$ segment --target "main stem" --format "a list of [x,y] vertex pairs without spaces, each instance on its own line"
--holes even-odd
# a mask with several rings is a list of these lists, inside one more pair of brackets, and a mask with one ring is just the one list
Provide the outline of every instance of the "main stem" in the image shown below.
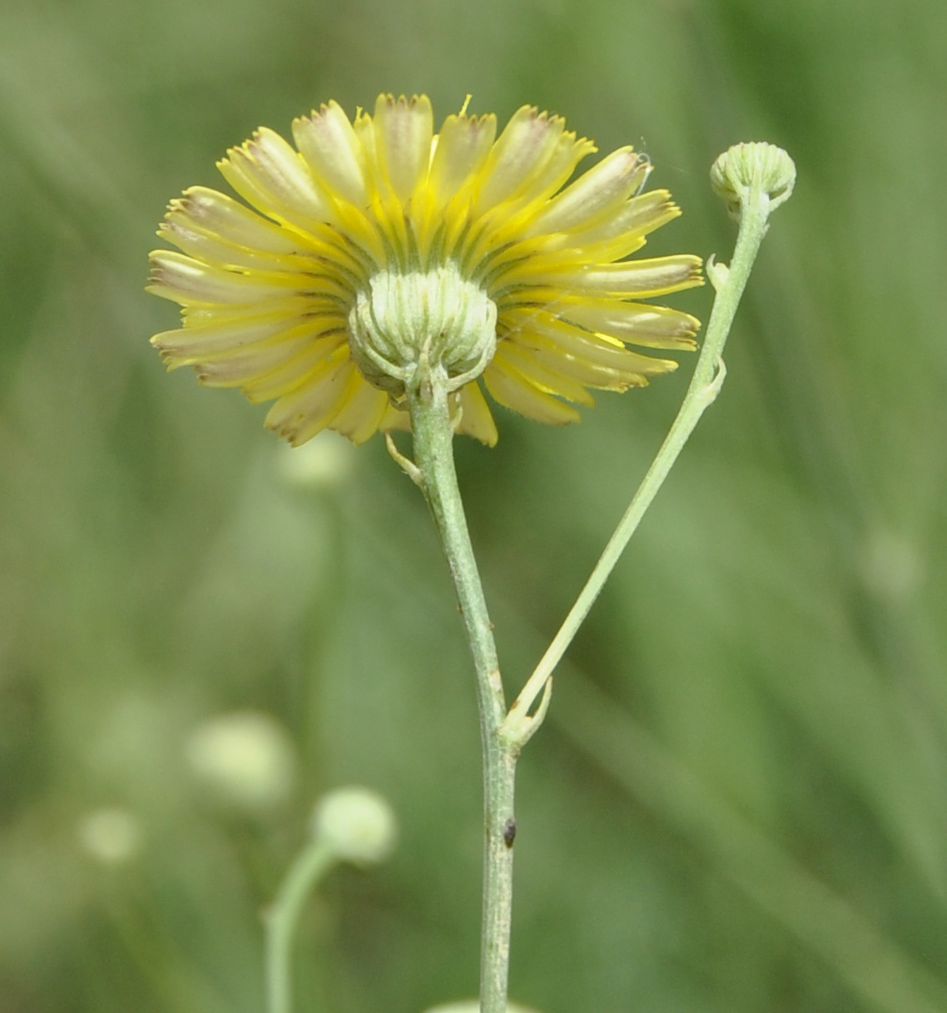
[[409,396],[415,463],[447,557],[468,638],[476,675],[482,748],[485,841],[483,877],[480,990],[481,1013],[506,1013],[512,902],[513,839],[515,835],[514,788],[517,748],[504,740],[499,731],[507,712],[492,628],[466,522],[453,459],[453,434],[447,390],[442,378],[435,373]]

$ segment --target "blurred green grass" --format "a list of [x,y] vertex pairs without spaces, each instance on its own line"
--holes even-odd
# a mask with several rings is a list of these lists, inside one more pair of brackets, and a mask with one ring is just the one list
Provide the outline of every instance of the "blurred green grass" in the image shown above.
[[[356,453],[320,437],[330,477],[305,484],[287,474],[287,451],[261,430],[262,414],[234,395],[204,392],[185,374],[166,377],[146,337],[174,324],[174,309],[143,295],[144,259],[166,201],[189,184],[218,185],[213,160],[262,122],[285,131],[292,116],[332,96],[350,110],[383,90],[429,92],[441,117],[472,91],[475,108],[507,115],[525,101],[557,110],[605,151],[629,141],[647,149],[686,215],[652,243],[655,252],[730,253],[733,229],[705,183],[710,161],[731,142],[762,137],[787,147],[800,167],[797,193],[776,218],[731,340],[728,381],[572,651],[547,725],[523,760],[512,993],[547,1013],[947,1010],[947,604],[945,263],[942,106],[946,83],[936,4],[687,2],[501,3],[169,3],[116,9],[104,0],[46,1],[0,13],[0,201],[3,337],[0,343],[0,765],[0,1012],[259,1011],[261,988],[259,912],[302,837],[312,802],[323,789],[356,780],[386,793],[401,818],[401,845],[391,863],[369,874],[340,870],[312,906],[300,944],[300,1010],[413,1012],[475,991],[479,880],[478,765],[473,686],[446,577],[422,502],[376,443]],[[558,433],[504,415],[498,448],[459,447],[462,479],[511,684],[523,678],[574,595],[666,428],[686,383],[687,366],[645,394],[603,398],[578,428]],[[205,718],[247,708],[274,714],[290,732],[302,772],[292,800],[256,819],[221,810],[187,772],[185,745]],[[97,863],[79,841],[81,821],[102,807],[122,806],[141,826],[141,852],[121,865]],[[706,318],[707,291],[675,301]]]

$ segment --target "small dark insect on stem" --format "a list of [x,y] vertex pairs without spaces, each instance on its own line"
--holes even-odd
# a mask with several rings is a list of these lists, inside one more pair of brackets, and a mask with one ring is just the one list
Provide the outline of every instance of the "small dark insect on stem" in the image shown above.
[[515,820],[511,818],[506,821],[503,833],[503,838],[507,848],[512,848],[516,837],[517,829],[517,824]]

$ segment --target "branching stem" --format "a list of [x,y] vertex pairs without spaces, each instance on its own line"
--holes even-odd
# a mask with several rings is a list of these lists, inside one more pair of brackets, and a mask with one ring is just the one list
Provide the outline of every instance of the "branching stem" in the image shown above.
[[647,510],[704,412],[717,396],[726,374],[722,354],[738,305],[767,227],[770,201],[766,193],[759,189],[748,193],[744,204],[733,259],[729,269],[719,264],[709,263],[708,272],[716,290],[716,297],[696,367],[681,407],[664,441],[581,592],[537,666],[511,707],[508,729],[527,715],[548,684],[556,667],[574,638]]
[[769,145],[739,145],[720,158],[714,168],[714,183],[738,215],[739,231],[731,267],[708,262],[708,273],[717,293],[694,375],[668,434],[580,594],[540,662],[508,712],[492,629],[466,522],[453,459],[453,433],[449,397],[454,388],[443,366],[431,366],[425,355],[405,386],[413,434],[415,462],[406,461],[389,440],[389,450],[425,494],[437,527],[454,582],[476,671],[482,745],[485,835],[480,998],[481,1013],[506,1013],[511,921],[513,855],[516,826],[513,803],[516,763],[521,749],[541,724],[549,704],[553,673],[705,410],[716,398],[726,374],[722,354],[734,316],[767,227],[768,215],[791,194],[795,171],[787,155]]

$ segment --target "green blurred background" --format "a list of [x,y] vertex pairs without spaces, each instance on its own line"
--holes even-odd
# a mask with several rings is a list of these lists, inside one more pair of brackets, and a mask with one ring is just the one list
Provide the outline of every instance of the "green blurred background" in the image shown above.
[[[262,430],[262,413],[231,392],[204,392],[185,371],[167,377],[146,338],[175,324],[176,308],[144,295],[145,256],[167,200],[189,184],[221,185],[213,161],[262,123],[286,133],[292,117],[333,96],[351,111],[383,90],[429,92],[439,119],[473,93],[475,110],[508,115],[525,101],[558,111],[605,150],[630,142],[648,151],[686,214],[648,249],[730,257],[734,229],[706,184],[710,161],[733,141],[765,138],[788,148],[800,169],[795,197],[776,217],[731,339],[728,380],[562,668],[549,721],[522,761],[512,995],[546,1013],[719,1013],[947,1010],[947,553],[944,126],[945,70],[936,3],[589,2],[316,2],[42,0],[0,13],[2,340],[0,344],[0,1012],[5,1013],[260,1013],[260,911],[304,837],[314,799],[336,784],[363,783],[385,794],[401,821],[400,848],[372,872],[338,869],[308,909],[299,939],[299,1011],[410,1013],[476,991],[480,858],[478,740],[472,677],[444,566],[422,501],[375,441],[358,452],[329,435],[293,454]],[[687,382],[689,364],[647,392],[604,396],[578,427],[558,432],[503,414],[499,447],[459,446],[459,467],[510,686],[520,684],[573,598],[671,419]],[[206,722],[245,711],[267,714],[291,744],[269,781],[228,783],[228,754],[207,746]],[[668,301],[707,318],[707,289]],[[236,758],[251,768],[253,739]]]

